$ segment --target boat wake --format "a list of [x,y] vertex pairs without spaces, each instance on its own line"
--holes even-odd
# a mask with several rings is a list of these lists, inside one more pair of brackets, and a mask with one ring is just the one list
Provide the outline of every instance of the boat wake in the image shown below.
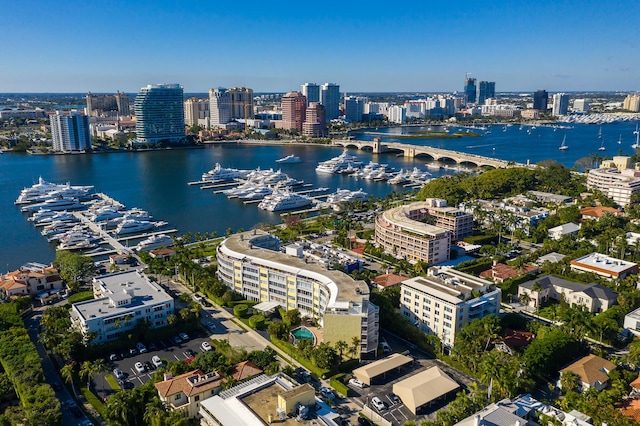
[[489,147],[495,145],[493,144],[483,144],[481,145],[469,145],[464,148],[470,149],[477,148]]

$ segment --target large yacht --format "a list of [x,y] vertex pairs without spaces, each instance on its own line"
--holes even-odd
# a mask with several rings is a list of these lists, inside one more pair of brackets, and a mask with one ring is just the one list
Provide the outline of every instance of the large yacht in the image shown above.
[[45,201],[47,196],[52,193],[58,191],[69,194],[68,196],[74,196],[71,194],[82,194],[82,197],[86,196],[93,188],[93,186],[71,186],[69,183],[65,184],[57,184],[48,182],[40,177],[38,183],[28,188],[24,188],[15,202],[15,204],[31,204],[37,202]]
[[43,218],[41,218],[35,221],[34,222],[36,226],[44,226],[52,223],[59,222],[67,223],[76,222],[80,221],[73,214],[66,211],[62,211],[57,213],[52,216],[48,216]]
[[348,154],[348,150],[345,148],[342,154],[329,160],[322,162],[320,162],[316,168],[316,172],[327,173],[338,173],[346,169],[350,166],[353,168],[361,167],[362,163],[357,157]]
[[109,220],[120,217],[121,217],[125,214],[116,207],[112,206],[103,206],[94,212],[89,218],[92,221],[97,223]]
[[275,211],[289,210],[307,206],[313,203],[311,199],[307,197],[286,191],[274,191],[273,193],[262,200],[258,206],[261,209],[274,212]]
[[266,186],[257,186],[254,190],[247,193],[238,197],[239,199],[244,200],[256,200],[263,199],[274,191],[274,190]]
[[95,241],[95,239],[92,235],[88,234],[79,233],[79,234],[69,236],[66,240],[61,242],[57,247],[57,250],[74,250],[89,249],[97,247],[98,245]]
[[81,209],[85,207],[78,199],[74,198],[58,198],[48,200],[42,203],[33,204],[20,208],[24,212],[34,212],[41,209],[45,209],[54,211],[69,210],[74,210]]
[[116,235],[124,235],[128,234],[144,232],[152,229],[155,227],[155,223],[148,221],[131,219],[123,221],[119,224],[115,231]]
[[230,168],[224,168],[218,163],[216,163],[215,167],[202,175],[202,181],[213,181],[211,182],[227,181],[231,180],[245,177],[249,172],[248,170],[242,170]]
[[146,239],[139,242],[135,249],[137,251],[147,251],[152,250],[158,248],[170,246],[173,244],[173,240],[168,236],[164,234],[157,234],[159,235],[154,235]]

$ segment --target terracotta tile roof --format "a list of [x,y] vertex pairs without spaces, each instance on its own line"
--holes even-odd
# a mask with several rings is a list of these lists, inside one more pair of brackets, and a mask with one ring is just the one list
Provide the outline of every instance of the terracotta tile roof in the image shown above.
[[640,376],[630,383],[630,386],[637,389],[640,389]]
[[634,399],[630,399],[626,401],[618,408],[624,417],[628,417],[640,423],[640,399],[636,398]]
[[599,206],[593,207],[587,207],[580,209],[581,216],[601,218],[605,213],[609,213],[615,216],[620,214],[622,212],[619,210],[611,207]]
[[175,252],[175,250],[168,248],[159,248],[161,249],[156,249],[149,252],[157,256],[158,255],[165,255],[174,254]]
[[510,329],[505,329],[505,335],[502,340],[509,348],[514,349],[526,346],[530,343],[534,337],[534,334],[530,332]]
[[559,371],[562,373],[567,371],[571,371],[577,374],[580,378],[582,382],[591,385],[597,382],[604,383],[608,381],[608,375],[602,370],[611,371],[617,367],[609,361],[595,355],[591,354],[584,357],[570,365]]
[[[222,386],[224,379],[219,373],[210,373],[206,375],[198,369],[155,384],[159,394],[165,398],[179,393],[183,393],[188,397],[202,393],[216,388]],[[207,381],[206,380],[211,374],[211,380]]]
[[379,287],[383,287],[384,288],[396,285],[403,281],[409,279],[406,277],[394,274],[384,274],[378,276],[373,279],[373,284]]
[[491,269],[481,272],[480,275],[481,278],[496,278],[502,280],[518,277],[530,273],[535,272],[539,269],[537,265],[527,264],[523,265],[521,269],[516,268],[502,263],[498,263],[495,265],[493,265]]
[[245,361],[240,363],[236,364],[232,367],[232,375],[233,379],[237,381],[241,381],[250,377],[263,373],[262,369],[250,361]]

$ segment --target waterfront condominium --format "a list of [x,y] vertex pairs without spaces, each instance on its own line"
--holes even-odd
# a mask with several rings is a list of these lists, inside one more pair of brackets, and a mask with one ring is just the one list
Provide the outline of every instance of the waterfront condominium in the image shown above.
[[378,346],[379,308],[369,301],[369,288],[364,281],[354,279],[350,276],[339,271],[331,270],[312,257],[302,258],[280,252],[280,240],[260,229],[233,235],[224,240],[217,248],[218,278],[230,289],[250,300],[262,302],[260,309],[271,310],[281,307],[287,310],[298,309],[302,316],[316,319],[322,328],[323,342],[333,345],[341,340],[349,344],[356,339],[360,340],[360,354],[375,352]]
[[466,105],[469,103],[475,103],[477,98],[476,95],[476,79],[474,78],[466,77],[464,83],[464,104]]
[[136,325],[140,321],[146,321],[151,328],[163,327],[168,325],[167,316],[174,313],[174,300],[156,283],[150,281],[148,277],[142,273],[134,270],[100,276],[93,279],[93,289],[94,299],[73,304],[70,315],[73,326],[86,336],[93,336],[91,343],[103,343],[115,340],[122,336],[126,336]]
[[185,124],[188,126],[201,125],[206,128],[209,128],[210,110],[210,103],[208,99],[201,99],[193,97],[184,102]]
[[364,110],[364,106],[366,102],[366,99],[358,97],[349,96],[344,98],[344,111],[345,119],[351,122],[361,122]]
[[281,101],[282,119],[280,125],[281,128],[292,130],[302,131],[303,125],[306,119],[306,110],[307,102],[305,96],[299,92],[288,92],[282,97]]
[[431,265],[449,260],[449,253],[452,236],[452,231],[425,222],[426,214],[420,211],[427,207],[425,203],[414,203],[392,208],[378,215],[375,220],[375,244],[386,252],[400,259],[405,259],[412,263],[423,261]]
[[232,120],[232,105],[230,92],[227,89],[219,87],[221,88],[213,88],[209,90],[210,114],[210,123],[211,127],[223,127]]
[[533,95],[533,109],[539,111],[546,112],[548,103],[548,92],[545,90],[537,90]]
[[115,95],[103,94],[93,94],[89,91],[86,96],[86,114],[89,116],[99,117],[106,116],[126,116],[130,115],[129,98],[127,94],[117,91]]
[[306,110],[306,118],[303,124],[303,136],[314,138],[322,137],[326,135],[326,115],[324,106],[316,102],[312,102]]
[[138,143],[156,144],[160,142],[176,143],[181,142],[185,139],[184,107],[183,88],[178,84],[159,84],[143,87],[135,98],[134,109],[136,120],[136,134]]
[[487,99],[495,98],[495,82],[481,81],[478,84],[478,104],[483,105]]
[[451,348],[455,343],[456,334],[466,325],[475,319],[480,319],[491,314],[498,315],[501,301],[501,291],[493,283],[469,274],[463,273],[448,267],[432,267],[427,270],[427,276],[408,279],[401,284],[400,303],[401,314],[407,318],[411,323],[424,333],[437,336],[442,341],[444,348]]
[[301,85],[301,92],[307,99],[307,107],[313,102],[320,102],[320,86],[314,83],[308,83],[308,82]]
[[320,103],[325,107],[327,120],[331,120],[338,117],[340,114],[340,100],[339,85],[332,83],[326,83],[321,86],[320,95]]
[[555,116],[565,115],[568,113],[569,103],[569,95],[564,93],[557,93],[553,95],[553,100],[552,115]]
[[231,107],[231,120],[248,119],[252,119],[255,117],[254,112],[254,106],[253,91],[251,88],[241,87],[235,87],[228,89],[230,95]]
[[50,115],[50,120],[54,151],[59,152],[80,152],[91,148],[91,138],[89,130],[89,120],[87,116],[76,113],[63,113],[58,111],[54,114]]

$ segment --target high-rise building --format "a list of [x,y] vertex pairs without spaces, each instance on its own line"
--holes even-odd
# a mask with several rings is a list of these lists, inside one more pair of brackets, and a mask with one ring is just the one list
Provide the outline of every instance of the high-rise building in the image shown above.
[[466,77],[464,84],[464,89],[465,105],[469,103],[476,103],[476,79],[474,78]]
[[553,99],[552,114],[554,116],[566,115],[568,113],[569,101],[569,95],[564,93],[557,93],[553,95]]
[[351,122],[361,122],[364,109],[365,101],[363,98],[349,96],[345,97],[344,104],[344,111],[345,119]]
[[573,111],[576,112],[581,112],[585,113],[589,111],[590,104],[589,100],[585,99],[575,99],[573,105]]
[[308,83],[308,82],[301,85],[301,92],[307,99],[307,106],[309,106],[311,102],[320,102],[320,86],[314,83]]
[[210,123],[211,127],[223,127],[232,120],[232,109],[231,94],[224,88],[217,88],[215,89],[211,88],[209,92],[210,112]]
[[320,103],[325,107],[327,120],[331,120],[338,117],[340,114],[339,106],[340,104],[340,100],[339,85],[332,83],[326,83],[321,86],[320,97]]
[[406,107],[398,105],[393,105],[388,108],[388,118],[389,122],[394,123],[403,124],[406,120]]
[[252,119],[255,117],[254,112],[254,107],[253,90],[249,88],[243,87],[238,88],[234,87],[229,89],[231,104],[231,120],[246,119]]
[[640,110],[640,94],[629,94],[625,99],[623,104],[623,108],[626,110],[634,112],[639,112]]
[[208,99],[200,99],[193,97],[184,102],[185,124],[188,126],[192,126],[197,125],[205,121],[210,118],[210,103]]
[[298,92],[289,92],[282,97],[281,105],[282,113],[282,128],[302,131],[303,124],[306,119],[306,108],[307,104],[305,96]]
[[100,117],[109,116],[114,116],[118,115],[123,116],[127,116],[130,114],[129,101],[128,95],[117,91],[115,95],[103,94],[93,94],[89,91],[86,96],[86,101],[87,105],[86,112],[88,116]]
[[547,108],[548,100],[548,93],[544,90],[537,90],[533,95],[533,109],[542,112],[546,112]]
[[173,143],[184,141],[185,135],[183,88],[178,84],[159,84],[143,87],[135,98],[134,109],[136,120],[136,127],[137,141],[141,143],[156,144],[162,141]]
[[312,102],[306,110],[306,118],[303,124],[303,135],[307,137],[313,137],[311,138],[321,137],[326,135],[326,115],[324,106],[317,102]]
[[56,114],[50,116],[50,120],[53,143],[54,150],[58,152],[76,152],[83,151],[87,149],[91,149],[91,138],[89,130],[89,121],[88,116],[75,113],[65,114],[57,110]]
[[483,105],[487,99],[495,98],[495,82],[481,81],[478,84],[478,104]]

